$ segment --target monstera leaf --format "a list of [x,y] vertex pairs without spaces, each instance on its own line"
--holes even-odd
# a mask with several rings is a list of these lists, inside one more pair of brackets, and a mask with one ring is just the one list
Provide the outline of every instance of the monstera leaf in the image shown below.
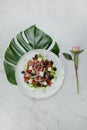
[[[6,51],[5,54],[4,66],[7,78],[9,82],[16,85],[17,83],[15,77],[15,69],[18,62],[21,57],[27,52],[28,52],[33,49],[47,49],[51,46],[52,42],[52,38],[45,33],[39,29],[34,25],[16,35],[16,38],[13,38],[10,43],[9,46]],[[59,55],[59,48],[57,43],[55,43],[54,47],[50,50],[57,55]]]

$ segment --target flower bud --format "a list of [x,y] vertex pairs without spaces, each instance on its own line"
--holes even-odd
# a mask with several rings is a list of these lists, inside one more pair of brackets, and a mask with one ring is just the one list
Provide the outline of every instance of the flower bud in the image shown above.
[[72,47],[72,51],[71,49],[72,53],[76,53],[80,51],[80,47],[78,46]]

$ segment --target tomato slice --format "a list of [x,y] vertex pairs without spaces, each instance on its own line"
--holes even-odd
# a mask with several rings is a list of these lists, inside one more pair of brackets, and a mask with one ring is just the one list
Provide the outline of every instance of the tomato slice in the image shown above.
[[33,70],[26,69],[26,72],[31,73],[32,71]]
[[50,68],[51,66],[51,64],[49,64],[48,63],[47,68]]
[[30,77],[24,77],[24,81],[27,82],[28,82],[29,78]]
[[35,86],[37,83],[38,82],[34,80],[34,78],[32,82]]
[[46,81],[46,78],[44,77],[40,78],[44,81]]
[[49,79],[46,80],[48,86],[51,86],[51,80]]
[[25,72],[24,75],[24,77],[29,77],[29,73],[27,72]]

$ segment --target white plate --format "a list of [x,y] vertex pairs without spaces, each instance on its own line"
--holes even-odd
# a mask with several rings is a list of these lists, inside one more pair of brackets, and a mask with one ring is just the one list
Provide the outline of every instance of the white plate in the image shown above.
[[[18,84],[19,89],[27,96],[32,97],[30,98],[42,99],[47,98],[53,95],[59,90],[63,83],[65,75],[64,66],[62,62],[55,54],[50,51],[42,49],[36,49],[31,51],[30,51],[24,55],[22,57],[19,61],[16,67],[16,80]],[[57,67],[57,72],[56,72],[58,77],[56,81],[50,86],[52,87],[47,87],[44,91],[42,88],[38,88],[34,89],[30,88],[24,81],[23,79],[23,75],[21,73],[22,69],[23,71],[24,65],[26,65],[28,61],[28,60],[35,56],[35,54],[41,54],[47,58],[48,59],[53,61],[55,66]]]

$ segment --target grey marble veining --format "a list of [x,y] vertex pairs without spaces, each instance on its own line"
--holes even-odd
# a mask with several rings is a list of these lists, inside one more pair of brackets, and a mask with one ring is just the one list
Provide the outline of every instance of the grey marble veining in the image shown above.
[[[16,1],[8,0],[0,0],[0,130],[20,130],[18,129],[25,130],[54,130],[52,129],[59,130],[87,130],[87,68],[86,70],[87,64],[87,35],[87,1],[85,0],[28,0],[14,0]],[[19,91],[18,87],[11,84],[7,81],[3,66],[4,54],[8,46],[11,39],[20,31],[25,29],[34,24],[36,24],[40,28],[52,36],[53,39],[58,42],[61,50],[61,56],[62,52],[70,50],[72,46],[76,45],[80,45],[82,49],[85,49],[84,53],[80,55],[79,71],[80,93],[81,94],[77,95],[76,90],[75,78],[74,67],[71,62],[69,62],[63,59],[66,65],[66,76],[65,81],[60,91],[50,98],[43,100],[39,100],[28,98]]]

